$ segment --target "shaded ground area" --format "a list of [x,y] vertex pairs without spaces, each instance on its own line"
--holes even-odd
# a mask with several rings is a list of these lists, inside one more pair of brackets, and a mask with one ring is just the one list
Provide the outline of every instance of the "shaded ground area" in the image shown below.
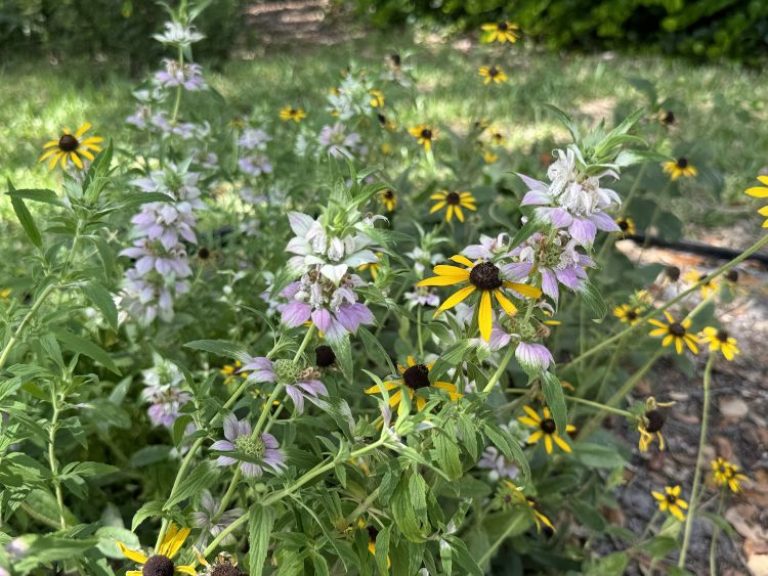
[[[720,456],[740,465],[751,480],[740,495],[729,495],[725,502],[724,515],[733,528],[732,537],[721,531],[716,557],[717,574],[734,576],[743,574],[768,575],[768,393],[763,355],[768,334],[768,272],[761,266],[746,262],[739,267],[740,295],[732,302],[722,307],[718,317],[725,328],[737,338],[742,352],[733,362],[718,359],[713,370],[712,407],[707,447],[705,478],[708,487],[702,497],[703,515],[695,521],[687,566],[694,574],[709,574],[710,543],[714,524],[706,515],[717,513],[718,491],[709,479],[709,461]],[[670,361],[664,361],[636,388],[635,397],[640,401],[652,394],[660,401],[675,401],[664,427],[668,448],[664,453],[653,449],[646,455],[637,455],[626,471],[626,483],[617,491],[623,514],[623,525],[638,535],[643,532],[657,508],[649,492],[680,483],[686,500],[690,495],[700,431],[702,408],[702,378],[706,355],[695,358],[695,374],[685,374]],[[705,231],[690,231],[688,237],[701,242],[737,249],[747,247],[758,238],[761,230],[754,221],[735,227]],[[645,262],[658,262],[687,269],[693,266],[707,273],[723,263],[665,250],[642,250],[626,240],[620,247],[624,252]],[[658,565],[652,573],[649,566],[635,564],[630,574],[667,574],[668,565]],[[625,426],[618,431],[630,443],[636,442],[636,431]]]

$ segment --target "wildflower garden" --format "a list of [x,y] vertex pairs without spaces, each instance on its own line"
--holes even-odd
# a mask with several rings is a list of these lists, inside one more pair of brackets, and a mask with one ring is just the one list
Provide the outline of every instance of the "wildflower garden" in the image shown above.
[[[768,448],[764,343],[768,333],[765,78],[743,54],[704,27],[696,34],[711,62],[684,40],[675,56],[614,51],[571,52],[577,42],[542,29],[545,15],[491,1],[483,10],[406,8],[395,2],[309,3],[322,19],[336,19],[334,41],[301,40],[290,12],[273,45],[250,15],[295,8],[274,3],[180,1],[176,3],[64,3],[50,12],[29,1],[0,6],[0,42],[11,56],[0,68],[2,262],[0,274],[0,575],[194,576],[285,575],[768,575]],[[143,17],[148,28],[118,47],[73,41],[54,26],[75,26],[90,11],[118,36]],[[722,29],[751,38],[734,15],[722,18]],[[23,37],[41,40],[41,53],[23,55]],[[221,53],[222,37],[255,37]],[[120,54],[146,58],[123,67]],[[755,23],[768,17],[753,5]]]

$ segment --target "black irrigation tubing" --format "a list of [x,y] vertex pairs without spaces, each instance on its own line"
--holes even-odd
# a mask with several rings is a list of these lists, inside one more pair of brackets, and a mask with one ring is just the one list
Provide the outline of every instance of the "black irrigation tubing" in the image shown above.
[[[740,255],[742,251],[726,248],[691,242],[681,241],[668,241],[656,236],[648,236],[641,234],[627,235],[625,238],[632,241],[641,246],[665,248],[680,252],[685,252],[727,261],[731,260]],[[746,260],[750,260],[758,262],[768,268],[768,255],[764,254],[756,253],[749,256]]]

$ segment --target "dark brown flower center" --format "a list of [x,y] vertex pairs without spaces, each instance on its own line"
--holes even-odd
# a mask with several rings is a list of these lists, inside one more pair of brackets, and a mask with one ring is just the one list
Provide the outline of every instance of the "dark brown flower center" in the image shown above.
[[556,430],[556,425],[553,419],[548,418],[543,420],[540,424],[540,428],[544,433],[549,435],[553,434]]
[[645,413],[645,415],[647,422],[646,430],[651,433],[655,433],[660,431],[664,425],[665,419],[664,415],[661,411],[653,409]]
[[667,494],[666,497],[667,502],[671,505],[675,505],[677,502],[677,496],[676,496],[672,494]]
[[507,23],[506,22],[502,22],[497,25],[497,29],[502,32],[507,31],[508,27]]
[[618,225],[621,230],[626,232],[629,228],[629,222],[623,219],[618,221]]
[[61,135],[58,145],[59,149],[65,152],[71,152],[77,150],[79,143],[77,139],[73,135],[69,134]]
[[316,356],[316,365],[321,368],[329,367],[329,366],[333,365],[336,359],[335,354],[330,346],[325,345],[321,345],[316,348],[315,352]]
[[206,247],[201,247],[198,251],[197,255],[199,259],[205,260],[209,258],[210,258],[210,250]]
[[668,266],[665,270],[667,276],[673,283],[679,280],[681,272],[677,266]]
[[678,322],[674,322],[669,325],[668,330],[669,334],[679,338],[679,337],[683,337],[686,333],[686,329]]
[[399,54],[395,53],[394,53],[390,55],[390,60],[395,66],[399,67],[401,64],[401,58]]
[[722,329],[720,329],[719,331],[718,329],[716,336],[717,340],[718,340],[723,343],[727,343],[727,342],[729,338],[729,334],[726,330]]
[[380,125],[384,126],[388,123],[387,122],[386,116],[380,113],[377,113],[377,118]]
[[432,136],[433,136],[432,131],[432,130],[428,128],[423,128],[425,129],[422,129],[420,134],[421,138],[425,139],[426,140],[431,140]]
[[394,192],[391,190],[387,189],[383,194],[383,196],[386,200],[390,200],[394,199]]
[[411,389],[416,390],[430,386],[429,377],[429,369],[424,364],[417,364],[408,368],[407,368],[403,374],[403,381]]
[[215,565],[210,573],[210,576],[242,576],[243,573],[235,566],[228,561]]
[[632,309],[631,309],[626,312],[626,316],[627,320],[632,321],[636,320],[638,318],[638,314],[636,310]]
[[490,77],[492,77],[492,78],[498,75],[499,74],[499,70],[495,66],[491,66],[488,72]]
[[450,205],[459,205],[460,203],[460,195],[456,192],[449,192],[446,196],[446,202]]
[[375,542],[376,539],[378,535],[379,531],[375,526],[369,525],[366,528],[369,538],[370,541]]
[[142,571],[142,576],[173,576],[175,568],[173,561],[165,555],[152,555],[144,564]]
[[666,125],[671,125],[675,123],[676,119],[675,115],[672,111],[668,111],[663,115],[662,119],[662,123]]
[[686,158],[682,157],[678,158],[676,162],[676,166],[680,169],[684,169],[688,167],[688,161]]
[[735,283],[737,282],[739,278],[739,274],[737,270],[729,270],[727,274],[725,276],[728,281]]
[[474,286],[481,290],[494,290],[500,288],[503,283],[500,277],[499,268],[490,262],[483,262],[473,267],[470,273],[469,280]]

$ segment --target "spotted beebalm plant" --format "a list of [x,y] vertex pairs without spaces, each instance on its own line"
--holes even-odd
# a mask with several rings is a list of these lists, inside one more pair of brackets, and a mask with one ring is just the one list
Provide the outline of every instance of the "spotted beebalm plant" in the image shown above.
[[[767,237],[715,270],[636,268],[615,246],[674,218],[643,178],[664,179],[682,195],[699,171],[646,145],[659,111],[638,111],[614,123],[588,126],[553,108],[572,136],[555,144],[530,141],[525,149],[549,148],[543,165],[505,147],[510,118],[441,122],[414,70],[420,54],[393,54],[371,66],[352,63],[332,86],[306,86],[248,114],[224,102],[213,78],[192,57],[204,4],[180,3],[156,38],[169,53],[135,92],[137,108],[125,121],[134,135],[113,155],[119,127],[71,119],[78,130],[40,136],[43,162],[56,169],[57,190],[7,187],[17,221],[7,259],[14,272],[0,284],[0,372],[0,576],[31,574],[168,575],[354,574],[435,575],[500,573],[620,575],[652,564],[671,574],[697,573],[691,556],[692,520],[714,522],[713,555],[722,520],[700,504],[729,499],[750,482],[750,470],[721,457],[705,462],[711,389],[717,363],[740,360],[739,340],[718,321],[719,304],[739,294],[739,263],[768,242]],[[701,445],[691,473],[642,493],[653,519],[638,535],[611,524],[619,504],[612,493],[630,459],[639,471],[650,453],[678,448],[664,425],[676,416],[671,397],[644,397],[636,386],[662,358],[684,363],[703,355]],[[515,22],[484,24],[475,71],[500,99],[513,83],[497,62],[524,37]],[[747,194],[765,198],[765,187],[755,186]],[[607,417],[628,424],[601,427]]]

